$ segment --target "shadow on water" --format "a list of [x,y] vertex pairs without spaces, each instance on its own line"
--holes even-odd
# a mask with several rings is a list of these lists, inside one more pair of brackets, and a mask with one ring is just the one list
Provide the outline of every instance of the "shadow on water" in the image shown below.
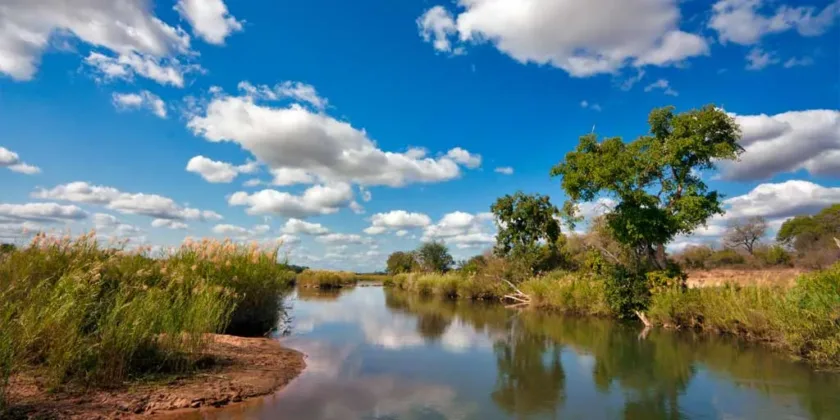
[[655,330],[641,337],[639,327],[607,320],[573,318],[531,311],[516,312],[494,304],[432,300],[387,289],[368,287],[321,293],[298,292],[294,305],[291,337],[283,338],[284,344],[307,353],[307,370],[286,389],[268,398],[187,418],[372,419],[542,419],[569,418],[602,419],[692,419],[696,418],[769,419],[811,418],[816,419],[840,419],[840,375],[815,372],[801,364],[793,363],[770,351],[734,340]]

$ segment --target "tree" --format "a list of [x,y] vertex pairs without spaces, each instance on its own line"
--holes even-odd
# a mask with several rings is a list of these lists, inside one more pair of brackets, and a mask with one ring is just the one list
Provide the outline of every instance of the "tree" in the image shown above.
[[393,253],[388,257],[386,265],[388,274],[394,275],[402,273],[408,273],[415,271],[419,268],[414,253],[398,251]]
[[743,149],[738,143],[740,132],[734,119],[721,110],[709,105],[701,109],[675,114],[673,107],[654,109],[649,116],[650,133],[628,143],[617,137],[608,138],[599,143],[594,133],[582,136],[576,149],[566,155],[565,159],[552,168],[550,175],[562,177],[562,187],[569,199],[563,206],[564,219],[572,226],[579,220],[577,213],[578,203],[592,201],[603,194],[617,198],[618,204],[605,215],[608,228],[616,240],[632,248],[637,263],[662,269],[666,266],[663,249],[676,235],[690,233],[716,214],[722,214],[721,197],[716,191],[710,191],[700,176],[700,171],[714,169],[716,161],[737,159]]
[[823,209],[813,216],[799,215],[784,222],[777,233],[777,241],[786,246],[795,250],[798,255],[797,264],[818,268],[830,265],[840,257],[835,242],[835,238],[840,238],[840,204],[835,204]]
[[416,253],[417,260],[423,270],[431,272],[446,272],[451,268],[454,263],[454,259],[449,253],[448,247],[442,242],[433,241],[421,244]]
[[723,239],[725,245],[732,248],[739,247],[743,247],[749,254],[753,255],[755,246],[766,233],[768,227],[766,219],[760,216],[754,216],[749,218],[730,222]]
[[537,194],[529,195],[520,192],[513,195],[506,195],[500,198],[491,206],[491,210],[495,216],[498,229],[495,252],[499,256],[508,257],[525,262],[529,269],[539,268],[540,259],[549,258],[556,253],[558,241],[561,235],[559,224],[556,217],[559,216],[559,210],[550,202],[549,197]]

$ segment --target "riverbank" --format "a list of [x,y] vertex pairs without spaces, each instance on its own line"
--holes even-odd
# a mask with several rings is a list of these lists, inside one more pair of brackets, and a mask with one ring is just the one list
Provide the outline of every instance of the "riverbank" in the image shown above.
[[[802,274],[789,284],[778,282],[746,282],[739,284],[728,282],[721,286],[709,284],[695,288],[666,287],[652,288],[644,315],[652,326],[679,329],[689,329],[710,333],[736,336],[746,340],[764,343],[784,352],[793,358],[804,360],[821,369],[840,369],[840,263],[826,270]],[[467,275],[462,273],[436,274],[404,274],[395,276],[386,285],[424,296],[435,296],[452,299],[485,300],[501,300],[518,307],[596,317],[622,317],[621,312],[609,301],[607,280],[591,273],[558,271],[525,280],[513,287],[480,275]]]
[[226,335],[209,335],[199,368],[194,372],[183,375],[165,375],[155,379],[131,382],[117,389],[87,389],[71,387],[53,392],[45,385],[46,381],[33,370],[25,371],[13,376],[10,381],[8,400],[12,408],[3,418],[70,418],[77,419],[100,418],[127,418],[160,414],[173,410],[224,406],[275,392],[299,375],[305,367],[304,356],[299,352],[283,347],[275,340],[264,338],[245,338]]
[[[262,361],[232,358],[227,345],[253,343],[244,337],[264,337],[278,327],[284,314],[284,295],[290,291],[294,275],[288,266],[278,261],[278,248],[211,240],[192,241],[188,238],[180,247],[154,252],[147,248],[129,248],[119,243],[102,244],[93,232],[74,238],[61,238],[40,234],[27,246],[0,254],[0,413],[17,410],[26,400],[21,394],[18,402],[7,397],[20,392],[18,380],[32,378],[36,397],[42,390],[58,397],[57,402],[70,396],[61,393],[82,389],[93,395],[149,384],[152,378],[181,378],[188,382],[172,384],[178,387],[203,378],[195,373],[209,367],[224,367],[227,362],[240,360],[240,368]],[[228,334],[221,343],[215,334]]]

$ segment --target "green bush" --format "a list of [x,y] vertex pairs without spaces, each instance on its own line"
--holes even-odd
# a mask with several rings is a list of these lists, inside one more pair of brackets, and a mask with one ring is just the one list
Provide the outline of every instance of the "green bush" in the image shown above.
[[606,300],[605,287],[605,282],[592,275],[575,274],[561,271],[555,271],[542,276],[530,279],[522,283],[521,290],[531,298],[534,305],[538,307],[580,315],[599,316],[610,316],[612,312]]
[[636,311],[644,311],[649,305],[651,295],[647,276],[643,273],[637,272],[621,267],[614,267],[609,274],[605,276],[605,298],[612,312],[618,317],[624,319],[636,319]]
[[746,261],[745,257],[733,249],[725,248],[714,252],[709,258],[707,268],[712,268],[744,264]]
[[779,245],[774,245],[767,247],[761,247],[755,250],[754,253],[755,258],[764,266],[791,266],[793,259],[791,254],[783,247]]

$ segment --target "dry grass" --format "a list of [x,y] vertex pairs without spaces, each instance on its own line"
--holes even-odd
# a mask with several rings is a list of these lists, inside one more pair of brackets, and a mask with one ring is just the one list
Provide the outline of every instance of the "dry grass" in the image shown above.
[[790,287],[794,285],[798,277],[807,271],[800,268],[770,268],[768,269],[726,269],[696,270],[688,272],[687,286],[691,288],[708,287],[716,287],[728,284],[736,284],[741,286],[786,287]]

